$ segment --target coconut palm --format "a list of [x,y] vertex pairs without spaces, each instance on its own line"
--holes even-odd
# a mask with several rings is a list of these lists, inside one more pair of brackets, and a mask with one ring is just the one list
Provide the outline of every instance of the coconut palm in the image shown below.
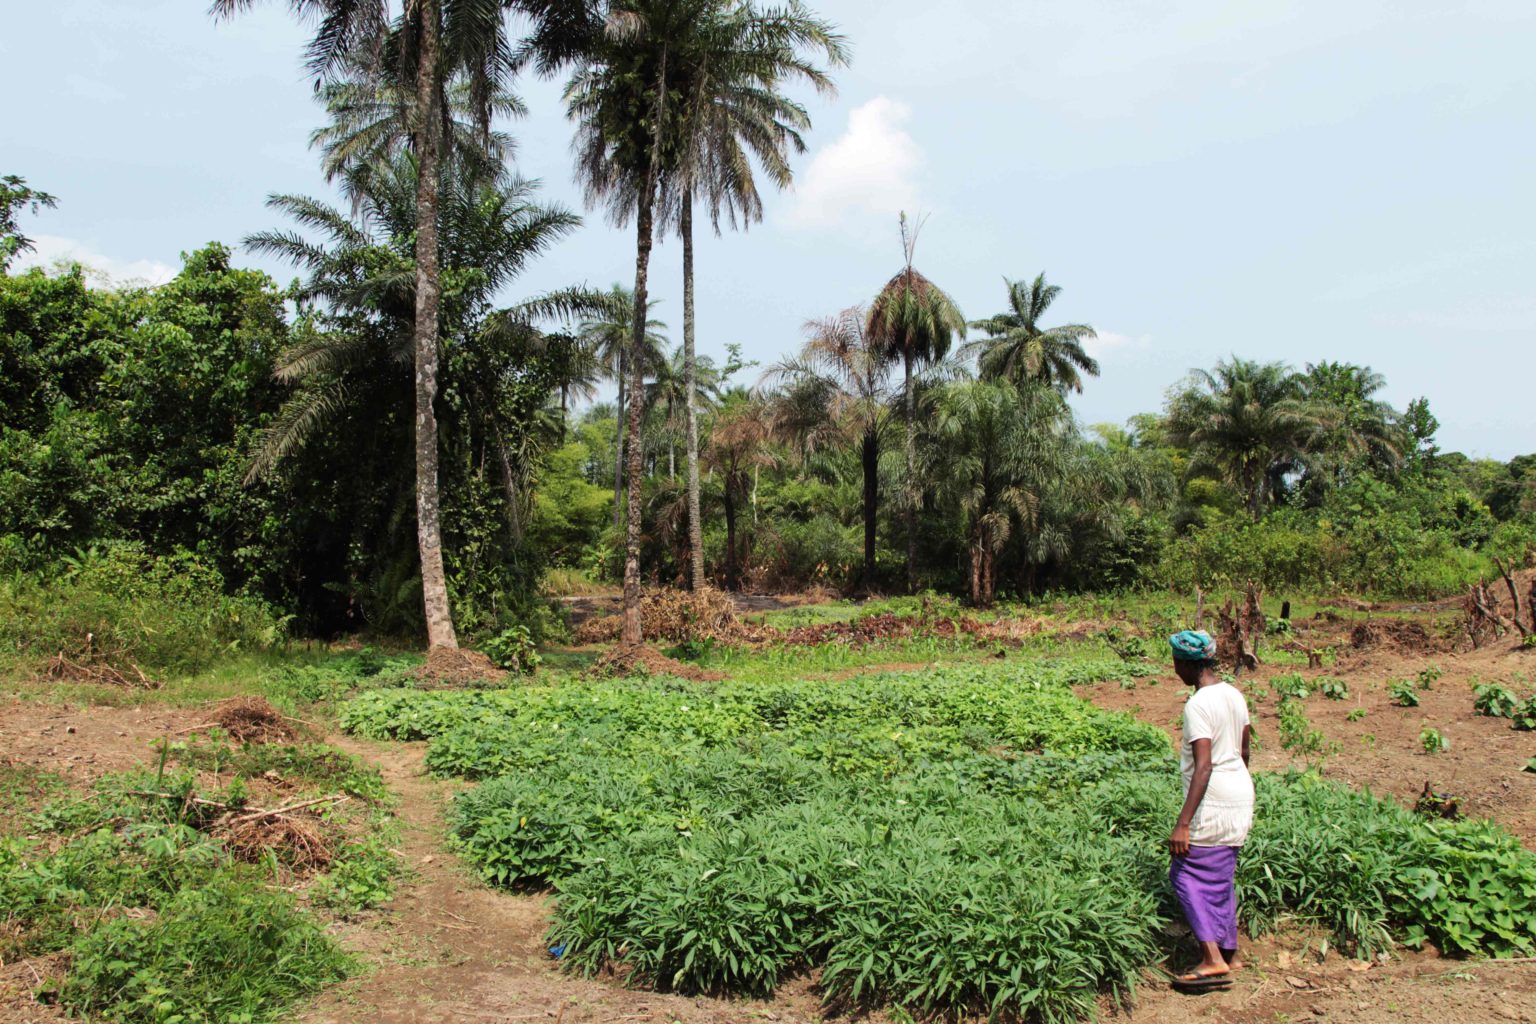
[[[411,146],[416,162],[413,347],[415,412],[416,513],[425,617],[430,647],[458,647],[443,562],[438,485],[437,416],[439,322],[442,301],[439,220],[445,138],[452,144],[446,95],[449,83],[463,81],[474,124],[488,137],[498,95],[521,58],[548,66],[591,39],[593,19],[588,0],[503,0],[481,3],[449,3],[442,0],[407,0],[398,10],[387,0],[287,0],[287,5],[300,19],[317,21],[307,52],[309,71],[318,84],[342,80],[362,70],[375,83],[387,83],[410,112]],[[509,36],[506,15],[516,10],[532,22],[533,31],[520,49]],[[257,0],[213,0],[212,13],[224,18],[253,7]]]
[[888,430],[892,408],[899,394],[891,378],[890,364],[883,349],[873,343],[866,330],[868,315],[862,307],[854,306],[828,318],[808,321],[804,328],[806,339],[798,355],[782,361],[765,372],[763,385],[774,392],[768,411],[774,435],[798,448],[803,456],[834,446],[858,447],[863,479],[864,561],[863,583],[866,587],[874,584],[879,496],[879,464],[883,440]]
[[1038,322],[1061,291],[1060,286],[1048,285],[1042,272],[1032,282],[1004,280],[1008,295],[1009,311],[969,324],[987,334],[987,338],[972,343],[966,347],[979,353],[978,367],[984,380],[1008,379],[1019,385],[1028,380],[1039,380],[1063,392],[1082,392],[1083,375],[1098,376],[1100,366],[1083,348],[1083,341],[1097,336],[1089,325],[1074,324],[1043,329]]
[[762,203],[753,171],[754,159],[771,185],[782,190],[793,181],[788,154],[805,152],[802,134],[811,124],[805,109],[778,91],[786,79],[805,80],[825,96],[834,92],[829,76],[801,53],[818,50],[830,66],[846,64],[847,50],[840,36],[795,1],[765,14],[746,4],[718,4],[698,26],[699,43],[689,51],[679,125],[683,143],[678,165],[667,182],[663,219],[682,239],[684,340],[688,525],[691,552],[690,583],[696,589],[704,584],[698,460],[698,411],[692,398],[699,389],[695,351],[693,212],[695,198],[702,198],[718,236],[723,216],[734,228],[762,219]]
[[[616,282],[604,295],[600,312],[582,321],[579,328],[579,336],[585,349],[590,352],[609,378],[617,383],[617,398],[615,434],[614,529],[616,533],[623,527],[625,473],[626,399],[631,364],[634,293]],[[642,339],[641,378],[662,360],[665,324],[655,318],[647,318]]]
[[901,360],[904,371],[904,389],[906,482],[904,500],[907,540],[906,573],[909,590],[913,584],[916,552],[916,511],[920,492],[916,469],[915,432],[916,392],[914,388],[914,366],[937,363],[946,357],[954,340],[965,335],[966,321],[958,307],[946,293],[913,267],[913,254],[921,224],[912,225],[903,212],[900,221],[905,266],[884,287],[870,306],[866,331],[872,343],[892,361]]
[[1188,475],[1212,475],[1240,491],[1251,514],[1256,520],[1282,490],[1286,476],[1294,471],[1328,422],[1326,412],[1307,401],[1297,376],[1281,363],[1262,364],[1236,357],[1218,364],[1213,372],[1194,370],[1190,384],[1169,398],[1168,441],[1191,452]]

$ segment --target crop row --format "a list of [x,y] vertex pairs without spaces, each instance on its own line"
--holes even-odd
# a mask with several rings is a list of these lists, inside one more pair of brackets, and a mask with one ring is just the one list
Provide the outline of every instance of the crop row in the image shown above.
[[[457,843],[488,880],[507,887],[554,887],[559,896],[551,938],[570,968],[590,972],[621,964],[637,981],[691,991],[766,993],[789,974],[819,966],[826,999],[844,1008],[891,1003],[924,1013],[971,1013],[1062,1022],[1089,1013],[1101,993],[1123,994],[1158,953],[1158,928],[1175,910],[1167,888],[1165,838],[1180,796],[1168,738],[1157,730],[1077,700],[1068,685],[1109,666],[998,664],[831,682],[683,684],[653,679],[483,693],[383,693],[364,695],[343,713],[349,727],[372,734],[430,736],[429,760],[437,771],[489,779],[458,799],[452,820]],[[1434,942],[1455,953],[1536,954],[1536,857],[1486,823],[1427,822],[1394,805],[1308,776],[1260,777],[1258,823],[1241,860],[1239,882],[1244,919],[1253,930],[1296,916],[1329,927],[1340,945],[1368,954],[1397,939]]]

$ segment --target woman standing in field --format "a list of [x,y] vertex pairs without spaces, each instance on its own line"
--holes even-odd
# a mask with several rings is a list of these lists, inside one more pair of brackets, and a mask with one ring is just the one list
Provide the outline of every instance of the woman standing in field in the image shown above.
[[1248,835],[1253,816],[1254,790],[1248,767],[1250,752],[1250,720],[1243,693],[1216,675],[1216,645],[1207,633],[1187,630],[1170,637],[1176,673],[1184,683],[1195,688],[1184,709],[1181,763],[1185,800],[1169,840],[1171,858],[1170,879],[1192,931],[1201,946],[1202,960],[1193,970],[1174,979],[1175,987],[1203,988],[1230,984],[1230,975],[1241,967],[1237,954],[1237,907],[1234,880],[1237,856]]

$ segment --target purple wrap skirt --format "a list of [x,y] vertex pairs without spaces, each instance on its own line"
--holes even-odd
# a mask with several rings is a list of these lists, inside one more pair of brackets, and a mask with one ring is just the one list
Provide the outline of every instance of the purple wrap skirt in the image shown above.
[[1237,904],[1234,877],[1239,846],[1191,846],[1187,855],[1172,857],[1169,877],[1195,938],[1202,942],[1215,942],[1222,950],[1236,950],[1238,941]]

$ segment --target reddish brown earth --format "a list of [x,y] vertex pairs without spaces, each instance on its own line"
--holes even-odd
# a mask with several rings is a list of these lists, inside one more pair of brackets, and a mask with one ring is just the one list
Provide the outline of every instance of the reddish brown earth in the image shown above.
[[[1522,769],[1536,753],[1536,733],[1513,730],[1509,720],[1474,713],[1472,683],[1497,681],[1523,697],[1536,691],[1536,652],[1503,645],[1468,653],[1422,653],[1381,648],[1341,654],[1337,665],[1300,672],[1308,681],[1322,674],[1346,681],[1350,696],[1337,702],[1314,692],[1302,705],[1308,720],[1339,748],[1337,752],[1320,758],[1295,757],[1279,743],[1277,701],[1269,681],[1298,669],[1266,665],[1236,683],[1253,700],[1258,744],[1253,767],[1267,771],[1315,763],[1325,776],[1412,804],[1428,781],[1434,790],[1456,796],[1463,814],[1493,819],[1536,850],[1536,774]],[[1127,711],[1175,736],[1187,690],[1170,672],[1139,681],[1133,690],[1111,683],[1078,687],[1078,693],[1101,707]],[[1388,686],[1394,681],[1414,677],[1431,666],[1444,674],[1420,692],[1420,706],[1407,708],[1392,705]],[[1438,730],[1451,743],[1448,751],[1426,754],[1420,737],[1425,726]],[[1347,720],[1354,709],[1365,709],[1364,718]]]

